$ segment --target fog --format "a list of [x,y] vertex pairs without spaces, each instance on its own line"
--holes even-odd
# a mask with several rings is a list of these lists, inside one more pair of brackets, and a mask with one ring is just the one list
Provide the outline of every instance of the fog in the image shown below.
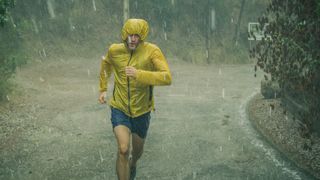
[[[105,55],[109,46],[114,43],[121,43],[121,29],[124,21],[128,18],[144,18],[149,24],[150,30],[146,41],[159,45],[167,60],[172,74],[172,85],[154,88],[155,110],[151,114],[150,126],[142,158],[138,162],[137,179],[313,179],[315,178],[284,155],[258,131],[249,119],[247,106],[250,100],[260,94],[261,82],[266,75],[261,69],[255,70],[256,58],[249,58],[249,50],[257,44],[258,40],[248,39],[248,23],[257,22],[258,17],[265,11],[268,1],[264,0],[241,1],[221,0],[210,1],[178,0],[147,1],[139,0],[120,1],[116,0],[70,0],[64,1],[54,0],[16,1],[15,7],[10,10],[8,21],[1,30],[1,58],[15,59],[15,71],[4,86],[10,86],[9,90],[1,89],[4,99],[0,106],[1,135],[0,148],[0,179],[117,179],[115,165],[117,153],[117,145],[110,120],[111,113],[109,105],[98,104],[99,88],[99,76],[101,57]],[[113,77],[108,85],[107,99],[112,98]],[[267,106],[268,117],[277,115]]]

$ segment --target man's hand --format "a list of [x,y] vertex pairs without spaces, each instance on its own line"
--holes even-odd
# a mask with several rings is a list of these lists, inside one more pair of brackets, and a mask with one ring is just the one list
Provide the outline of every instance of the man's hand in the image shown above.
[[105,100],[106,94],[105,90],[104,92],[100,92],[99,99],[98,99],[101,104],[105,104],[107,102]]
[[137,69],[131,66],[127,66],[125,69],[126,74],[129,78],[130,77],[136,78],[137,73]]

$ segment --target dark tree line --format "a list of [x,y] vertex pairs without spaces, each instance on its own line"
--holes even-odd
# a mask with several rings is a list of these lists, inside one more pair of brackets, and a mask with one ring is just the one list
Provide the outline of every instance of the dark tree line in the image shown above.
[[[9,51],[7,51],[7,47],[11,45],[9,44],[3,44],[3,42],[1,46],[0,44],[0,100],[2,100],[5,98],[8,91],[8,80],[11,76],[15,70],[17,62],[15,61],[14,57],[8,55]],[[9,28],[4,27],[10,20],[9,14],[9,10],[14,7],[15,3],[14,0],[0,0],[0,28],[2,29],[7,28],[3,31],[8,31],[13,29]],[[12,38],[11,42],[15,43],[16,37],[15,35],[11,33],[8,37],[7,34],[1,33],[1,40],[4,40],[5,38]]]
[[297,117],[303,122],[302,131],[307,138],[312,129],[319,128],[320,118],[320,41],[320,0],[272,0],[267,9],[266,13],[259,18],[260,28],[269,23],[266,29],[265,36],[251,51],[251,56],[257,59],[257,66],[270,75],[272,79],[278,82],[282,90],[284,100],[291,100],[300,105],[292,109]]
[[8,20],[8,15],[9,9],[13,7],[15,3],[14,0],[0,0],[0,25],[3,26],[5,22],[9,21]]

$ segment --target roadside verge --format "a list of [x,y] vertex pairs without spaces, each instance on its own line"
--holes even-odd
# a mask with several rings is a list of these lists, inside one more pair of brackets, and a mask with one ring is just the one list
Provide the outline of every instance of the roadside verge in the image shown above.
[[283,107],[280,99],[266,99],[259,93],[252,98],[249,102],[247,106],[247,111],[248,117],[251,122],[256,129],[277,149],[298,166],[313,175],[315,178],[320,179],[320,138],[315,135],[311,135],[311,137],[307,138],[303,138],[300,133],[302,124],[297,120],[293,116],[293,115],[286,111]]

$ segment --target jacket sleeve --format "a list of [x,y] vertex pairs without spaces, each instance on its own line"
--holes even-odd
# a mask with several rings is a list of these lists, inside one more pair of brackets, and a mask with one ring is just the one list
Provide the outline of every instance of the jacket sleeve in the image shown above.
[[154,71],[138,70],[137,73],[136,80],[141,83],[149,85],[170,85],[172,80],[171,75],[168,64],[163,54],[160,49],[157,49],[152,53],[151,58],[152,62],[154,66]]
[[112,69],[112,65],[110,61],[110,52],[108,51],[106,55],[102,58],[100,68],[100,84],[99,91],[102,92],[107,91],[107,89],[108,81],[111,75]]

